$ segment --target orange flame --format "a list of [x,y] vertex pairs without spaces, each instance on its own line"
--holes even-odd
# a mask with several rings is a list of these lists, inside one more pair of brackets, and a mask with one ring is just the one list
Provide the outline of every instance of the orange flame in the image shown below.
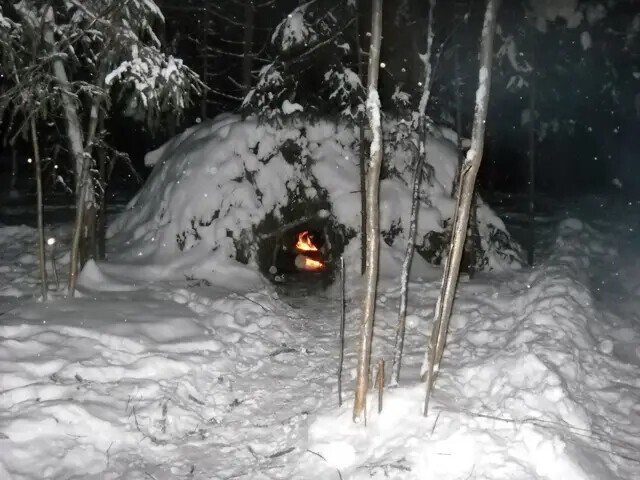
[[[308,230],[303,232],[298,235],[298,240],[296,244],[296,248],[300,251],[318,251],[318,248],[312,243]],[[314,260],[309,260],[312,261]],[[319,263],[321,262],[316,262]]]
[[299,254],[295,259],[295,263],[296,267],[300,270],[318,270],[324,268],[324,264],[320,261],[312,259],[301,254]]
[[324,267],[324,265],[322,262],[308,258],[305,258],[305,268],[309,270],[313,270],[320,269]]

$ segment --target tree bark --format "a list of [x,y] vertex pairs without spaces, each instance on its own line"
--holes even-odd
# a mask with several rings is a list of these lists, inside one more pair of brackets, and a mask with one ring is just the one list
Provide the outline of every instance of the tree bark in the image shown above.
[[[74,164],[76,187],[76,219],[70,258],[69,295],[73,296],[77,278],[80,240],[87,209],[93,202],[94,193],[91,183],[87,181],[90,168],[90,157],[86,155],[83,140],[82,128],[78,112],[78,107],[70,91],[70,84],[65,66],[59,55],[52,55],[52,71],[62,91],[61,98],[63,106],[69,148]],[[54,25],[55,21],[53,7],[49,7],[45,14],[45,20],[43,28],[43,39],[53,54],[57,53],[57,49],[54,34]]]
[[421,371],[426,380],[426,390],[424,406],[424,416],[428,413],[429,402],[435,378],[438,372],[444,349],[460,267],[461,260],[466,237],[476,178],[482,159],[486,121],[491,83],[491,73],[496,19],[500,0],[488,0],[485,15],[481,39],[480,56],[479,83],[476,96],[471,145],[460,172],[460,186],[453,226],[453,233],[449,252],[445,263],[440,293],[436,303],[434,321],[430,339]]
[[401,287],[400,302],[391,376],[391,384],[396,386],[399,381],[406,324],[406,314],[408,299],[408,287],[411,262],[414,254],[417,223],[417,215],[419,204],[419,192],[422,175],[422,169],[423,163],[426,159],[426,111],[430,96],[430,89],[432,72],[431,57],[434,36],[433,21],[436,0],[430,0],[428,16],[426,43],[426,52],[424,58],[424,73],[425,71],[423,90],[419,106],[419,147],[412,193],[412,203],[407,246],[401,272]]
[[[100,189],[98,202],[99,208],[96,217],[96,249],[97,259],[104,260],[106,255],[106,209],[107,197],[106,193],[108,184],[107,163],[106,153],[103,147],[97,150],[99,176],[101,185]],[[104,114],[101,114],[99,121],[99,130],[104,131]]]
[[[61,88],[62,95],[61,96],[63,107],[66,126],[68,143],[74,164],[74,169],[76,182],[79,180],[82,174],[84,162],[84,153],[82,129],[78,113],[78,109],[74,99],[70,92],[70,84],[64,63],[59,55],[52,55],[52,66],[54,75]],[[54,21],[53,12],[53,7],[49,7],[46,14],[46,21],[44,25],[43,35],[45,42],[54,54],[58,53],[55,41],[53,26]]]
[[[77,247],[79,250],[78,255],[80,268],[91,258],[96,258],[98,254],[97,239],[97,220],[98,210],[95,197],[95,188],[90,174],[92,157],[96,137],[100,123],[100,119],[103,115],[100,105],[102,101],[101,95],[97,94],[92,98],[88,125],[84,148],[85,161],[89,163],[84,167],[88,169],[88,174],[80,188],[89,190],[88,191],[84,207],[82,209],[83,218],[80,224],[81,232],[80,242]],[[104,72],[107,68],[101,68],[97,84],[100,88],[104,88]]]
[[[366,254],[367,236],[366,227],[367,223],[366,206],[366,145],[365,126],[364,119],[359,120],[359,162],[360,184],[361,214],[361,275],[365,275],[366,265]],[[359,78],[363,85],[365,84],[365,78],[360,31],[360,15],[359,0],[356,0],[355,13],[355,37],[357,53],[358,73]]]
[[41,293],[43,301],[47,301],[48,292],[48,288],[46,266],[46,257],[43,212],[43,199],[42,176],[41,161],[40,156],[35,118],[32,116],[30,119],[30,133],[34,156],[37,196],[37,218],[38,240],[39,260],[41,289]]
[[[400,301],[398,317],[398,324],[396,334],[390,386],[395,386],[399,383],[400,377],[401,363],[403,351],[406,325],[406,316],[408,300],[408,288],[410,268],[415,248],[415,240],[417,224],[417,216],[419,204],[419,194],[421,182],[424,157],[422,154],[418,156],[413,183],[412,198],[412,202],[407,246],[402,266],[401,277],[401,286]],[[423,135],[426,133],[423,129],[419,134]]]
[[532,70],[530,76],[529,115],[530,113],[529,126],[529,147],[528,156],[529,163],[528,196],[529,229],[527,258],[529,266],[533,266],[534,262],[535,238],[535,164],[536,130],[536,94],[535,71],[535,49],[533,46],[532,51]]
[[368,386],[376,299],[376,292],[378,276],[378,262],[380,242],[379,215],[379,183],[383,151],[380,104],[377,88],[378,84],[382,23],[382,0],[373,0],[372,21],[372,35],[370,49],[368,72],[368,89],[367,110],[372,136],[370,152],[370,163],[367,175],[367,264],[365,274],[366,284],[363,302],[363,315],[360,336],[360,348],[358,360],[353,417],[354,422],[359,421],[365,411]]

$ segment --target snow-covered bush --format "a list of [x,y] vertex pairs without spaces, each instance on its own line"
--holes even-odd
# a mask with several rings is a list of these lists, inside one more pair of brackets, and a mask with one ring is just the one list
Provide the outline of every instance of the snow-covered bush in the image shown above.
[[[344,239],[345,244],[358,235],[360,228],[360,205],[358,153],[359,132],[348,126],[327,121],[308,122],[293,120],[284,128],[230,115],[223,115],[214,120],[191,128],[147,156],[147,163],[153,170],[146,184],[108,230],[116,252],[114,260],[136,257],[142,262],[170,264],[179,257],[190,258],[188,263],[203,268],[166,274],[210,276],[219,268],[242,263],[257,266],[260,241],[268,223],[278,226],[306,216],[324,216]],[[381,182],[381,228],[384,242],[393,248],[404,249],[411,205],[411,164],[414,157],[416,133],[409,125],[397,124],[385,127],[386,132],[394,132],[394,141],[387,140],[385,175]],[[427,145],[428,167],[425,171],[418,222],[418,244],[420,252],[429,252],[429,234],[443,231],[454,210],[451,192],[457,166],[456,149],[445,133],[435,129]],[[479,231],[482,238],[482,263],[485,268],[498,269],[520,264],[518,251],[501,220],[481,201],[478,208]],[[358,256],[357,248],[346,248],[346,255]],[[507,240],[503,243],[492,242],[496,235]],[[359,259],[346,259],[357,264]]]

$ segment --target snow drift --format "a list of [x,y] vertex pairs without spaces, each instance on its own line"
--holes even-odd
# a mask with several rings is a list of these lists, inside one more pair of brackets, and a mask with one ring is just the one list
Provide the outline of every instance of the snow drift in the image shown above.
[[[304,218],[323,218],[329,226],[339,255],[360,230],[360,196],[358,132],[345,125],[322,120],[310,123],[297,119],[284,126],[275,126],[226,114],[187,130],[147,156],[146,163],[154,168],[144,187],[111,226],[108,233],[116,252],[112,261],[137,259],[138,264],[166,264],[160,275],[168,277],[188,275],[210,279],[223,269],[265,270],[270,266],[260,261],[260,240],[286,225]],[[417,134],[410,124],[397,121],[385,125],[385,169],[381,183],[381,227],[386,246],[404,251],[410,210],[412,163],[415,158]],[[430,234],[443,232],[453,213],[454,205],[451,195],[457,168],[457,155],[450,131],[434,129],[429,139],[418,221],[417,251],[423,253],[435,249]],[[500,219],[479,199],[478,228],[482,249],[480,266],[489,269],[502,269],[519,264],[519,252]],[[357,248],[347,248],[346,262],[357,265]]]

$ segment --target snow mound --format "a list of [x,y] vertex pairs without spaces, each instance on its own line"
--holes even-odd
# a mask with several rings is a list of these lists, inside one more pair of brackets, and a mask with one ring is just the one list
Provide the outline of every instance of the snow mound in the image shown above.
[[[286,126],[273,126],[227,114],[191,128],[147,156],[146,163],[155,167],[143,188],[108,230],[116,252],[112,260],[145,264],[174,264],[161,273],[166,277],[196,274],[210,280],[220,268],[237,268],[243,263],[255,266],[256,256],[255,235],[258,225],[268,217],[285,223],[284,211],[293,201],[303,205],[304,214],[317,214],[321,207],[326,207],[337,224],[344,226],[348,238],[356,237],[360,226],[360,212],[358,134],[351,128],[326,121],[310,123],[295,120]],[[389,134],[385,144],[386,174],[381,183],[381,225],[387,244],[406,244],[405,232],[408,228],[411,199],[410,187],[416,137],[410,126],[397,122],[385,129]],[[424,246],[428,232],[441,232],[455,209],[451,193],[457,166],[457,155],[453,144],[436,131],[428,143],[426,177],[422,190],[418,224],[418,245]],[[490,241],[497,232],[509,237],[500,219],[481,201],[478,211],[479,228],[489,268],[504,268],[518,264],[517,255],[506,255]]]

